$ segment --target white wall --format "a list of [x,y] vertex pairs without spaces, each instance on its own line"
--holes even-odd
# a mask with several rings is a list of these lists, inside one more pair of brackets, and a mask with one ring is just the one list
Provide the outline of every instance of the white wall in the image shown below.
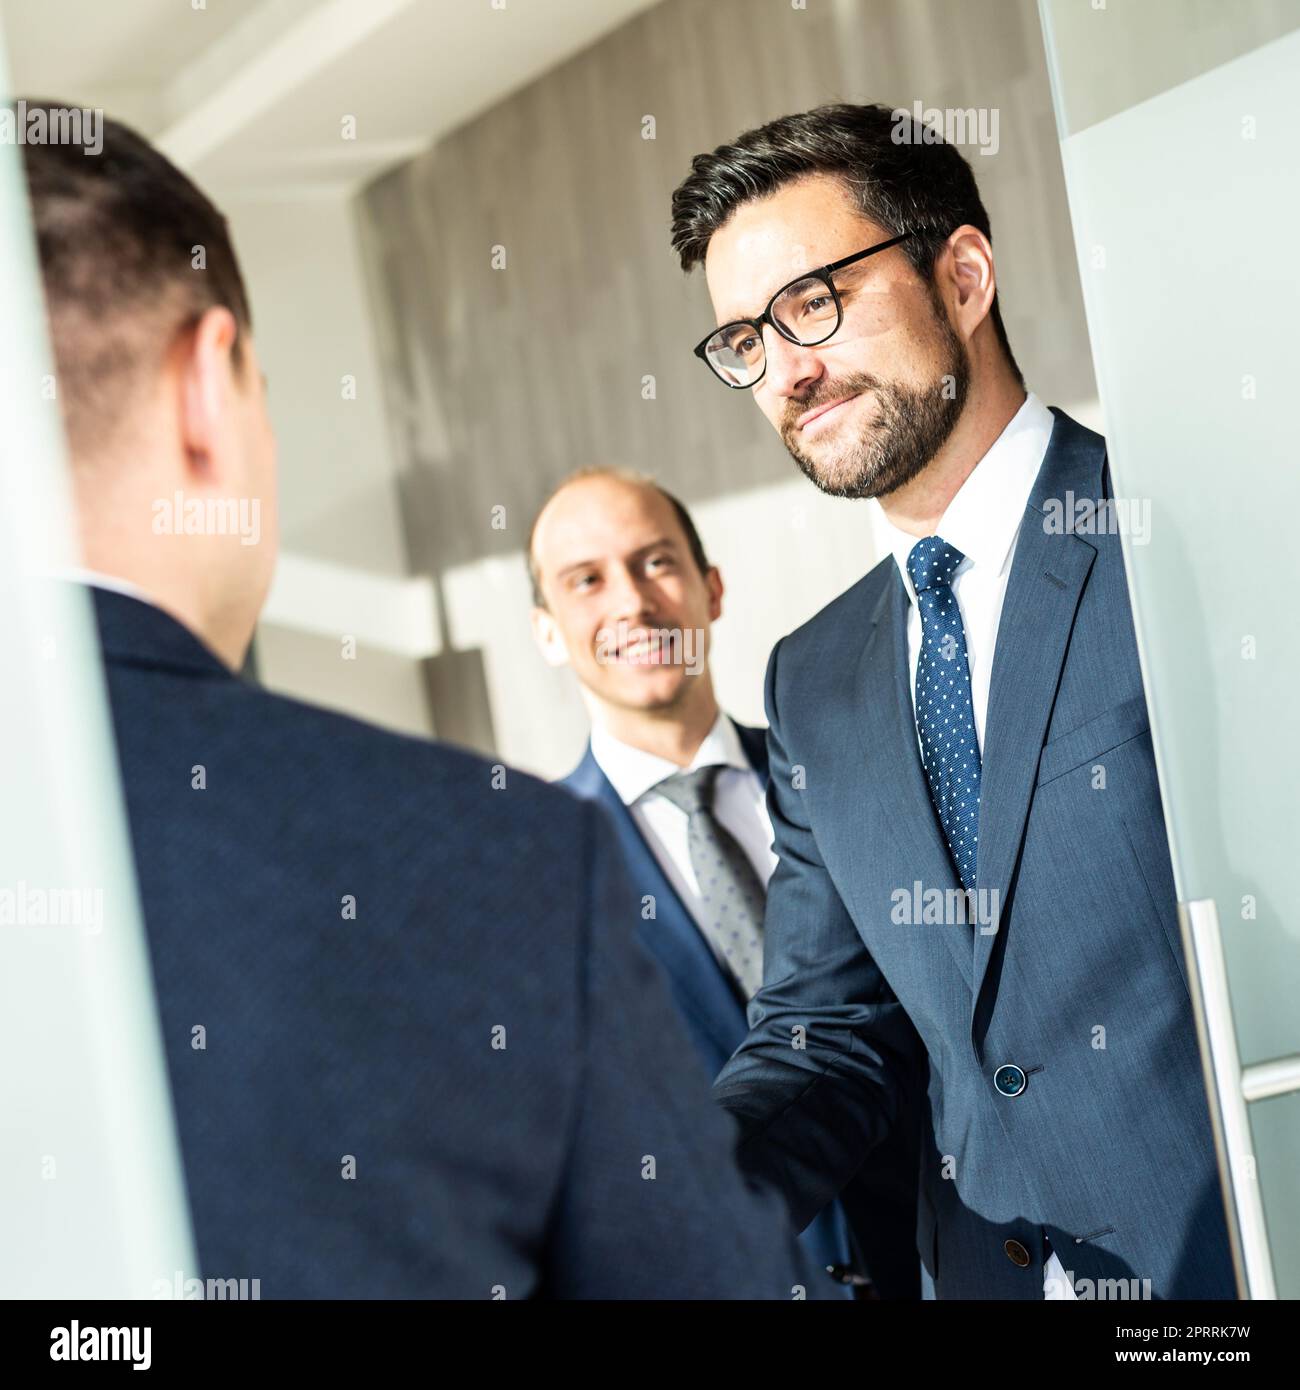
[[[217,187],[212,193],[227,213],[253,305],[254,339],[268,383],[271,413],[279,445],[281,551],[369,575],[402,580],[408,572],[391,444],[352,201],[341,196],[228,201]],[[257,643],[259,676],[271,689],[346,710],[406,732],[431,733],[432,723],[419,660],[384,650],[377,639],[386,614],[375,612],[376,642],[349,606],[333,605],[326,585],[314,591],[282,586],[274,591]],[[356,656],[347,656],[342,637],[357,637]]]

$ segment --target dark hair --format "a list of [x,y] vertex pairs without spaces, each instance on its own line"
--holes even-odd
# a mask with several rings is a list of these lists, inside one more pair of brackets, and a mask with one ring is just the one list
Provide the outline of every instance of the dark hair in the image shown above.
[[533,544],[538,521],[549,502],[569,484],[585,479],[599,477],[610,478],[650,488],[659,493],[671,506],[687,540],[690,555],[703,576],[710,567],[698,530],[684,504],[649,476],[631,470],[608,467],[590,467],[575,471],[563,479],[553,488],[535,515],[528,535],[526,553],[532,589],[533,604],[544,609],[546,605],[541,588],[540,576],[535,561]]
[[[790,181],[811,174],[833,175],[843,181],[864,214],[890,234],[913,233],[900,247],[920,274],[930,279],[936,257],[953,229],[967,223],[991,238],[990,224],[969,164],[956,149],[904,111],[877,105],[828,104],[803,113],[786,116],[742,134],[734,141],[693,159],[691,171],[672,196],[672,244],[686,272],[704,260],[710,239],[743,203],[769,195]],[[996,293],[990,311],[999,342],[1015,375],[1024,383],[1008,342]]]
[[[74,453],[110,438],[148,367],[158,367],[179,332],[192,327],[209,307],[229,308],[239,326],[231,355],[237,368],[243,365],[242,334],[251,328],[251,311],[225,219],[193,182],[135,132],[116,121],[102,119],[102,150],[96,154],[88,142],[26,143],[22,149],[65,423]],[[66,111],[57,101],[26,99],[27,110]]]

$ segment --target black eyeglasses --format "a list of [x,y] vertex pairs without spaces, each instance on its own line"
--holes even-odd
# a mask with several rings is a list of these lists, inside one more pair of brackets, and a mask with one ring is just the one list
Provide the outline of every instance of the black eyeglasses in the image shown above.
[[800,276],[776,292],[758,318],[732,322],[715,329],[693,350],[724,384],[734,389],[749,389],[763,377],[766,367],[762,328],[765,322],[788,341],[805,347],[827,342],[841,326],[844,308],[832,277],[834,273],[896,245],[914,234],[909,231]]

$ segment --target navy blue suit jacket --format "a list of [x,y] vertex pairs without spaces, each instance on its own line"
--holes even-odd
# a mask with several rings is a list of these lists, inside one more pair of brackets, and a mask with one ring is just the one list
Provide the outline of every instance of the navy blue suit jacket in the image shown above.
[[[919,759],[908,676],[906,591],[892,556],[774,649],[765,682],[777,870],[768,891],[766,984],[751,1004],[752,1030],[714,1088],[747,1130],[741,1158],[783,1188],[798,1225],[833,1197],[892,1125],[919,1034],[930,1072],[917,1233],[928,1296],[1041,1299],[1046,1238],[1085,1297],[1104,1280],[1127,1279],[1130,1296],[1232,1298],[1235,1286],[1177,919],[1174,886],[1119,536],[1076,527],[1070,499],[1110,497],[1104,440],[1058,412],[1020,532],[996,643],[982,767],[977,887],[996,929],[917,914],[918,891],[958,889]],[[1019,1066],[1028,1081],[1018,1095],[1004,1094],[993,1079],[1002,1064]],[[807,1027],[807,1050],[790,1048],[793,1026]]]
[[605,817],[544,783],[510,770],[503,785],[486,760],[274,696],[231,675],[195,637],[159,609],[117,594],[95,591],[110,700],[201,1274],[260,1279],[262,1297],[788,1297],[797,1282],[818,1298],[837,1291],[799,1252],[779,1196],[743,1181],[733,1161],[736,1125],[712,1100],[655,968],[627,927],[628,898]]
[[[580,764],[560,784],[579,796],[602,805],[610,816],[629,872],[628,877],[638,897],[654,898],[655,919],[636,918],[641,942],[663,967],[674,1003],[710,1079],[715,1078],[747,1035],[746,1003],[732,977],[720,964],[643,836],[633,816],[593,756],[589,743]],[[857,1252],[846,1247],[842,1225],[833,1206],[821,1211],[804,1237],[810,1253],[823,1262],[864,1266],[884,1299],[915,1299],[919,1294],[919,1264],[915,1254],[913,1231],[917,1186],[919,1110],[914,1108],[843,1194],[841,1202]],[[733,722],[747,758],[765,787],[769,781],[765,731]]]

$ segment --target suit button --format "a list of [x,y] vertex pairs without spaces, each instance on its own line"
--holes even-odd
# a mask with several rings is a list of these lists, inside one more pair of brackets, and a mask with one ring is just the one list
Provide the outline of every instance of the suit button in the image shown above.
[[1030,1256],[1023,1244],[1013,1239],[1009,1239],[1004,1244],[1004,1250],[1010,1260],[1019,1268],[1026,1268],[1030,1263]]
[[1007,1097],[1015,1097],[1022,1093],[1026,1086],[1026,1077],[1024,1072],[1020,1067],[1013,1064],[1004,1064],[995,1070],[993,1078],[994,1084],[999,1093]]

